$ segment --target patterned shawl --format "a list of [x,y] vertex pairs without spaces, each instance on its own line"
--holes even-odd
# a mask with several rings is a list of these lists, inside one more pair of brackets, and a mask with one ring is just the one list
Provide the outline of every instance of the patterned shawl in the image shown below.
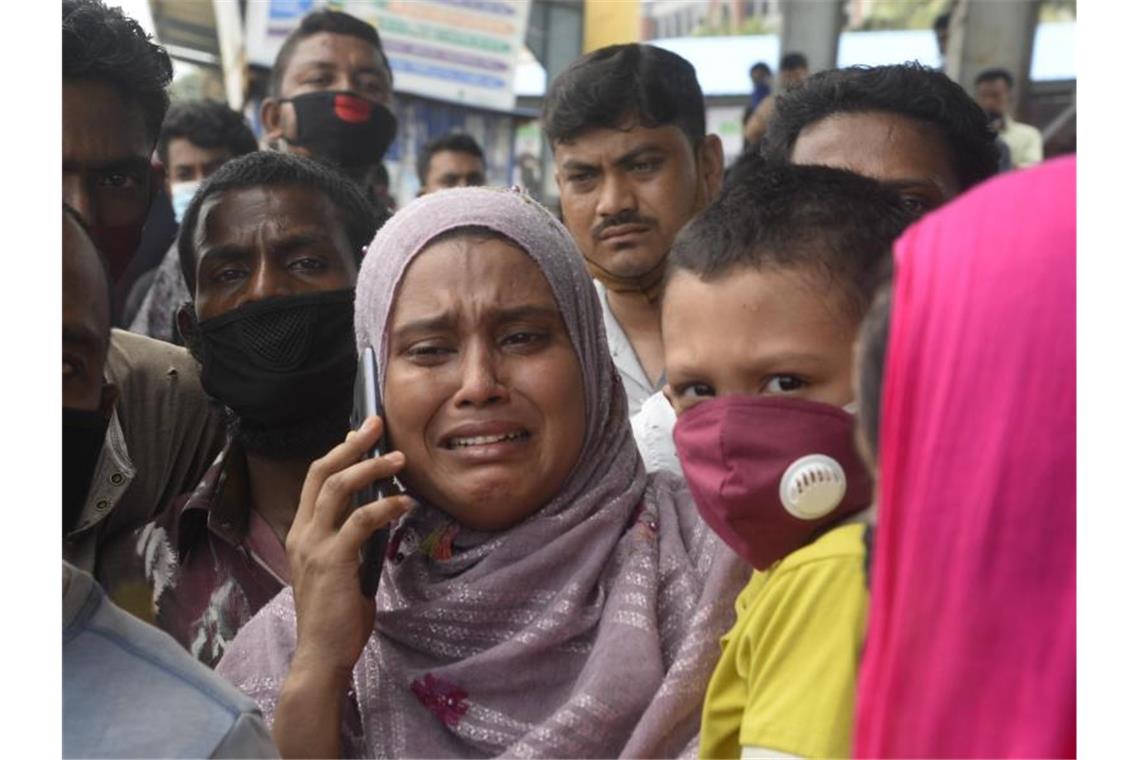
[[[346,753],[369,757],[618,756],[656,757],[695,753],[700,712],[707,680],[719,654],[718,640],[733,621],[733,602],[749,572],[699,518],[683,482],[670,474],[646,476],[628,423],[623,387],[610,359],[597,295],[570,235],[546,210],[520,192],[461,188],[424,196],[403,209],[382,228],[369,248],[357,283],[357,344],[375,346],[382,378],[386,369],[388,320],[400,280],[413,258],[435,237],[457,227],[475,225],[495,230],[517,243],[539,266],[549,282],[578,357],[586,392],[587,433],[580,459],[556,498],[517,526],[498,533],[478,532],[462,527],[430,504],[421,504],[395,529],[379,592],[375,632],[357,664],[343,734]],[[295,643],[295,615],[291,590],[285,589],[238,634],[218,669],[257,702],[270,721]]]

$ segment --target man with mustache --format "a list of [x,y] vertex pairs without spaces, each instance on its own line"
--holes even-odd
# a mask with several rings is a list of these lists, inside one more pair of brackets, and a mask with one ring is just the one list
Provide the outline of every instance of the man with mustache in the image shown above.
[[660,327],[660,300],[668,253],[677,232],[719,192],[724,172],[723,150],[718,136],[706,133],[704,99],[692,65],[674,53],[648,45],[634,43],[605,47],[580,58],[555,79],[544,102],[542,125],[553,151],[563,219],[595,280],[603,310],[610,351],[623,380],[631,416],[639,411],[643,402],[663,386],[664,359]]
[[357,186],[338,172],[300,156],[263,150],[232,160],[207,180],[187,209],[178,243],[183,272],[193,301],[178,312],[178,324],[191,354],[202,364],[202,387],[224,408],[227,424],[227,445],[195,489],[179,497],[137,536],[138,561],[144,563],[157,605],[157,623],[204,663],[214,665],[239,628],[291,580],[284,545],[309,465],[347,435],[357,361],[353,333],[353,291],[362,249],[378,228],[377,215]]

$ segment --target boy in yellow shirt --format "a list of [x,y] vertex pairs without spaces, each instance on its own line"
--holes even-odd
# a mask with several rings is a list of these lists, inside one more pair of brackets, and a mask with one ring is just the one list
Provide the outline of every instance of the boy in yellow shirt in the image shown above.
[[720,197],[679,235],[672,251],[662,317],[668,397],[678,415],[674,437],[683,470],[703,519],[757,571],[737,600],[738,621],[723,640],[722,657],[709,684],[702,719],[700,757],[849,756],[857,667],[864,634],[867,598],[866,565],[869,529],[864,518],[872,499],[872,482],[855,449],[852,381],[853,343],[877,282],[890,260],[890,244],[910,220],[898,196],[869,179],[825,167],[767,165],[749,156],[733,172]]

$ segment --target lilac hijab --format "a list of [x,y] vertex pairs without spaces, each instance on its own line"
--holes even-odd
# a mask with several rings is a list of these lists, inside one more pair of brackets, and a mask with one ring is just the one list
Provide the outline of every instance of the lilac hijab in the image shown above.
[[[646,476],[631,433],[622,385],[610,358],[596,292],[570,235],[552,215],[521,192],[472,188],[445,191],[421,197],[394,216],[377,235],[366,254],[357,285],[357,346],[375,346],[382,378],[386,369],[388,320],[405,270],[420,251],[443,232],[466,226],[486,227],[511,239],[538,264],[549,283],[580,362],[585,392],[587,431],[579,461],[556,497],[532,516],[506,531],[491,533],[466,529],[431,504],[419,504],[393,533],[392,547],[382,575],[374,633],[356,666],[350,700],[355,709],[341,729],[346,753],[367,757],[606,756],[658,757],[694,754],[705,687],[719,654],[719,639],[732,623],[734,598],[747,579],[748,570],[701,521],[681,480],[669,474]],[[295,615],[291,589],[285,589],[237,634],[218,670],[256,700],[270,722],[295,644]]]

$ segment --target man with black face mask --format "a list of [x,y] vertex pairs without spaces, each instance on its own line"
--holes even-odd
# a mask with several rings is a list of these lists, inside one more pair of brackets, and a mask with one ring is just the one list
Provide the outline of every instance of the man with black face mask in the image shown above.
[[310,463],[346,437],[357,361],[353,331],[353,291],[361,252],[378,228],[377,216],[359,189],[340,173],[300,156],[264,151],[231,160],[207,180],[186,211],[178,242],[184,276],[194,301],[180,309],[177,321],[191,353],[202,365],[202,387],[226,412],[228,440],[225,448],[194,490],[181,496],[138,534],[136,562],[145,565],[157,606],[157,623],[205,663],[214,665],[237,630],[290,580],[284,544]]
[[269,143],[276,149],[325,161],[343,171],[368,194],[367,184],[377,163],[381,159],[396,134],[396,120],[393,114],[393,75],[375,27],[348,14],[324,9],[309,13],[283,43],[270,75],[269,96],[262,104],[261,117]]

